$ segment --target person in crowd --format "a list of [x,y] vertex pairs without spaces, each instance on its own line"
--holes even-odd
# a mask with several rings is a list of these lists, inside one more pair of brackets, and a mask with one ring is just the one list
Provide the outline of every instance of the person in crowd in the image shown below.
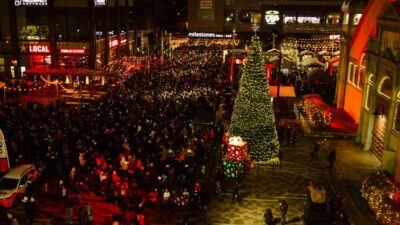
[[287,223],[286,220],[286,216],[288,209],[288,203],[287,205],[286,201],[282,200],[280,203],[281,220],[281,224],[284,225],[288,224]]
[[332,148],[330,152],[328,154],[329,168],[332,169],[334,164],[334,162],[336,159],[336,152],[335,148]]
[[[223,96],[222,88],[218,86],[218,76],[222,61],[219,49],[201,47],[183,47],[173,52],[169,63],[161,63],[159,57],[125,58],[104,67],[106,71],[125,70],[132,70],[132,76],[125,80],[113,80],[105,83],[114,84],[102,97],[87,105],[76,107],[67,106],[66,102],[58,101],[46,105],[35,102],[29,102],[25,105],[14,103],[0,105],[0,122],[10,148],[10,162],[14,165],[22,163],[33,163],[37,165],[45,165],[47,170],[45,179],[56,178],[61,181],[58,190],[66,208],[66,224],[72,223],[73,205],[71,194],[79,187],[86,191],[100,192],[110,199],[122,197],[121,186],[128,185],[125,196],[129,204],[156,189],[161,200],[167,197],[168,201],[176,197],[173,193],[183,193],[185,189],[192,195],[195,190],[201,203],[199,186],[196,182],[201,174],[201,167],[209,163],[211,145],[218,145],[219,130],[214,127],[207,127],[207,140],[203,140],[201,133],[194,125],[192,119],[199,108],[214,111],[217,99],[229,105],[232,101],[230,96]],[[131,69],[132,62],[140,62],[149,65],[145,70]],[[164,189],[168,189],[167,194],[160,192]],[[125,156],[124,160],[120,160],[119,155]]]
[[274,219],[272,214],[272,210],[269,208],[267,208],[264,213],[264,222],[268,225],[273,225],[274,223]]
[[67,194],[67,195],[64,199],[64,205],[66,209],[66,214],[65,218],[66,220],[66,224],[72,224],[73,222],[73,208],[74,204],[71,197],[71,194]]

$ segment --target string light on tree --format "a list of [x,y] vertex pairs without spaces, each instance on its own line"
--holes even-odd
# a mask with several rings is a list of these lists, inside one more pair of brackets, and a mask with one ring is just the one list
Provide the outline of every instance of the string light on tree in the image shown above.
[[253,36],[248,55],[248,60],[244,67],[243,72],[234,106],[229,133],[229,136],[240,136],[244,139],[250,141],[250,155],[252,161],[267,161],[277,155],[279,151],[279,145],[277,133],[275,125],[275,120],[268,83],[265,78],[265,68],[263,62],[261,51],[261,44],[258,36]]

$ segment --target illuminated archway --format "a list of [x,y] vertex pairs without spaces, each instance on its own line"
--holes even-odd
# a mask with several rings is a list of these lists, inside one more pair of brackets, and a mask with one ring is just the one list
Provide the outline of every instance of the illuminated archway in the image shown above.
[[378,94],[385,97],[389,99],[391,99],[392,93],[392,80],[390,76],[384,76],[380,81],[378,87]]

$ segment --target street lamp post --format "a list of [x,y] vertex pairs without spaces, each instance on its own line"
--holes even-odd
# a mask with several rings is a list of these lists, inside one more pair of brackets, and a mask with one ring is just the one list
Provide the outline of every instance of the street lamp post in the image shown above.
[[233,79],[234,69],[235,53],[235,28],[233,28],[232,41],[233,39],[232,48],[232,53],[230,69],[230,78],[231,86],[231,90],[233,90],[234,78]]

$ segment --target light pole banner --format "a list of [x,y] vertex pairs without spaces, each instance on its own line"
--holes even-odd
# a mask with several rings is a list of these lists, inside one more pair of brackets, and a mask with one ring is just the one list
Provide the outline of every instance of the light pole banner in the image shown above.
[[9,170],[10,168],[8,153],[6,146],[5,139],[3,132],[2,132],[0,128],[0,172],[4,172]]

